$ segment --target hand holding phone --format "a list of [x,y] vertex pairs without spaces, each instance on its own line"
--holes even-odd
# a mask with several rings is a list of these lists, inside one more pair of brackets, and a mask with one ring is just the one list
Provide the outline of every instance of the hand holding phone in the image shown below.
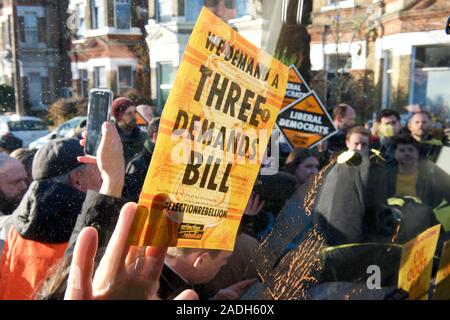
[[[88,155],[78,157],[78,162],[85,164],[95,164],[99,169],[103,182],[99,193],[119,198],[121,197],[125,175],[125,163],[123,153],[123,146],[118,132],[113,123],[105,122],[102,126],[101,141],[95,157]],[[84,148],[86,145],[87,135],[87,131],[83,131],[80,143]]]
[[102,137],[102,123],[110,121],[111,107],[113,94],[110,90],[102,89],[92,89],[89,95],[87,127],[87,134],[85,148],[85,154],[95,157]]

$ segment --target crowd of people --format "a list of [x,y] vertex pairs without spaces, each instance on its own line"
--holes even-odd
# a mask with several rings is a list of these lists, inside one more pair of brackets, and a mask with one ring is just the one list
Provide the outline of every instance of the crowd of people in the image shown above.
[[[282,258],[301,244],[312,228],[319,230],[328,250],[346,244],[381,243],[405,243],[433,225],[441,224],[440,248],[450,232],[450,176],[435,163],[441,150],[450,143],[450,128],[435,130],[432,116],[423,109],[411,114],[405,126],[397,110],[381,109],[371,128],[356,125],[357,109],[345,104],[337,105],[331,114],[338,133],[313,148],[296,150],[282,156],[281,171],[271,176],[259,175],[243,216],[233,252],[207,249],[130,247],[125,244],[137,207],[137,202],[154,152],[158,133],[159,116],[152,114],[145,132],[136,125],[136,103],[122,96],[113,101],[112,113],[116,121],[103,124],[101,141],[96,157],[86,156],[83,150],[86,140],[86,131],[69,138],[52,140],[37,151],[18,147],[1,148],[0,158],[0,299],[240,299],[249,288],[265,281],[261,260],[270,261],[268,268],[275,268]],[[329,258],[322,276],[316,283],[345,281],[339,274],[339,257]],[[312,212],[306,210],[306,198],[320,175],[322,178]],[[392,198],[405,200],[409,205],[392,204]],[[354,279],[345,279],[346,283],[359,280],[357,272],[353,272]],[[396,272],[392,265],[391,276]]]

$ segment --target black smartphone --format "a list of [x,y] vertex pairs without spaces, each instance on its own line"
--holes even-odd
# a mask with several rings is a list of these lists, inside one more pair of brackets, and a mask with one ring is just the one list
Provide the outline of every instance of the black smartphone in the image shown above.
[[87,135],[85,147],[85,154],[87,155],[96,156],[97,151],[102,137],[102,133],[101,129],[103,123],[110,120],[111,107],[113,94],[112,91],[104,89],[92,89],[89,94],[88,112],[87,121]]

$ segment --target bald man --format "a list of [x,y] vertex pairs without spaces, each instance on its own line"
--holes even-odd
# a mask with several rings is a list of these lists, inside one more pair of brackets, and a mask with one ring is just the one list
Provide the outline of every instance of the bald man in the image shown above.
[[21,162],[5,154],[0,154],[0,215],[8,215],[13,212],[20,202],[27,189],[27,174],[25,169]]
[[19,204],[27,189],[27,174],[25,169],[21,162],[5,154],[0,153],[0,256],[1,256],[4,243],[6,237],[6,233],[12,223],[12,213]]

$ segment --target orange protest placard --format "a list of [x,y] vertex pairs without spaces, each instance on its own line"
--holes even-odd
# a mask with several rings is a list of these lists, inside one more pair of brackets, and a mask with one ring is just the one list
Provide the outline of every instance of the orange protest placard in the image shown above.
[[284,98],[288,75],[288,67],[256,47],[207,9],[203,8],[188,43],[167,102],[162,113],[156,146],[139,201],[139,207],[129,239],[129,244],[138,245],[170,246],[232,250],[241,218],[256,179],[271,133]]
[[330,116],[314,92],[310,92],[301,99],[295,101],[281,110],[277,120],[277,126],[286,138],[292,148],[308,148],[312,147],[336,133],[337,131]]
[[136,116],[136,124],[139,126],[145,126],[149,124],[147,122],[137,111]]
[[305,97],[311,90],[301,75],[297,68],[293,64],[289,68],[289,76],[286,91],[285,97],[283,103],[283,108],[297,100]]

